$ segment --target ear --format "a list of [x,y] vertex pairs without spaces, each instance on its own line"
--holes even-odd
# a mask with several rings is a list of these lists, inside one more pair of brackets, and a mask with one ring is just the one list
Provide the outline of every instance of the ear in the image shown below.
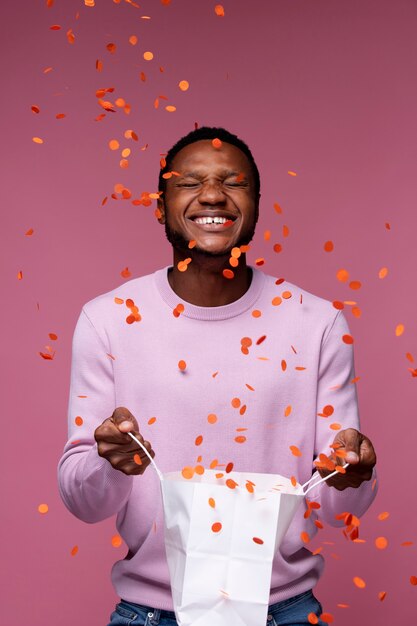
[[157,207],[159,211],[159,217],[157,218],[159,223],[161,224],[165,224],[166,219],[166,215],[164,199],[162,197],[158,197],[157,202]]

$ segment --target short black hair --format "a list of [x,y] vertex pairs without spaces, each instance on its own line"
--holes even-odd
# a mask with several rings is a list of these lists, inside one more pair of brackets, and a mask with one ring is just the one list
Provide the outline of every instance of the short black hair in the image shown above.
[[225,129],[220,127],[209,127],[203,126],[192,131],[177,141],[169,150],[165,158],[165,166],[160,169],[158,187],[159,192],[165,194],[167,179],[163,178],[163,174],[171,171],[173,159],[180,150],[192,143],[202,140],[211,140],[217,138],[224,142],[234,145],[246,155],[250,164],[254,178],[255,186],[255,196],[257,200],[260,190],[260,178],[258,169],[253,156],[247,144],[238,137]]

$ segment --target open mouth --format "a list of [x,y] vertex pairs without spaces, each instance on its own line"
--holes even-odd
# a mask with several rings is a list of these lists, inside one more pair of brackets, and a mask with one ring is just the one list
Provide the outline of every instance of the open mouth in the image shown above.
[[224,228],[230,227],[235,221],[237,217],[226,216],[209,216],[197,215],[188,219],[200,227],[206,227],[206,229],[215,230],[220,230]]

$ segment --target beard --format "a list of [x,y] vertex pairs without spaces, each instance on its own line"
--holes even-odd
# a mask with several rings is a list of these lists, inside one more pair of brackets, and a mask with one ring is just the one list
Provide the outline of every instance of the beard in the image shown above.
[[[221,252],[214,252],[197,247],[192,248],[193,253],[197,253],[202,256],[212,258],[229,257],[232,247],[239,247],[243,245],[248,245],[253,238],[255,231],[258,218],[258,211],[257,209],[252,226],[244,233],[242,233],[239,239],[229,250],[225,250]],[[168,211],[166,207],[165,234],[167,239],[174,249],[178,250],[187,255],[189,255],[191,251],[188,246],[189,241],[185,239],[183,235],[170,227],[168,217]]]

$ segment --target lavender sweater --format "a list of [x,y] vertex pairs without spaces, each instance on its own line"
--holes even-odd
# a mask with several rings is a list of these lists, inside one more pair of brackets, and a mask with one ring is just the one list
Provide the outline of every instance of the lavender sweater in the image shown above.
[[[98,456],[93,432],[119,406],[126,406],[137,419],[142,435],[152,443],[160,469],[165,473],[196,465],[199,454],[206,468],[214,458],[222,465],[233,461],[235,470],[296,476],[301,484],[311,477],[314,458],[322,451],[327,453],[336,433],[329,424],[359,428],[352,346],[341,341],[349,330],[343,313],[334,309],[331,303],[286,282],[276,286],[275,279],[253,268],[251,287],[240,299],[226,306],[207,308],[182,302],[169,285],[166,267],[153,274],[128,281],[117,288],[90,301],[83,307],[74,333],[68,422],[70,435],[59,464],[59,487],[64,503],[75,516],[91,524],[117,514],[117,528],[128,547],[128,555],[113,566],[112,579],[117,594],[125,600],[162,609],[173,610],[164,543],[161,495],[157,476],[150,466],[142,476],[127,476],[113,468],[108,461]],[[321,555],[312,555],[299,537],[302,531],[315,535],[314,515],[306,520],[300,507],[273,563],[270,604],[313,588],[325,565]],[[346,510],[361,516],[375,497],[374,477],[357,488],[340,491],[322,484],[309,494],[322,505],[318,517],[327,524],[338,525],[335,515]],[[141,321],[125,322],[130,310],[114,298],[132,299],[139,310]],[[335,407],[331,417],[317,416],[327,404]],[[253,340],[247,355],[242,350],[242,337]],[[172,312],[181,301],[185,309],[178,318]],[[303,455],[294,457],[289,446],[297,446]],[[231,400],[239,397],[241,407],[233,408]],[[207,420],[209,413],[218,416],[214,424]],[[204,442],[197,447],[194,440],[201,434]],[[187,363],[184,372],[177,365],[181,359]],[[75,417],[82,417],[82,425],[76,425]],[[237,436],[247,437],[243,443],[235,440]]]

